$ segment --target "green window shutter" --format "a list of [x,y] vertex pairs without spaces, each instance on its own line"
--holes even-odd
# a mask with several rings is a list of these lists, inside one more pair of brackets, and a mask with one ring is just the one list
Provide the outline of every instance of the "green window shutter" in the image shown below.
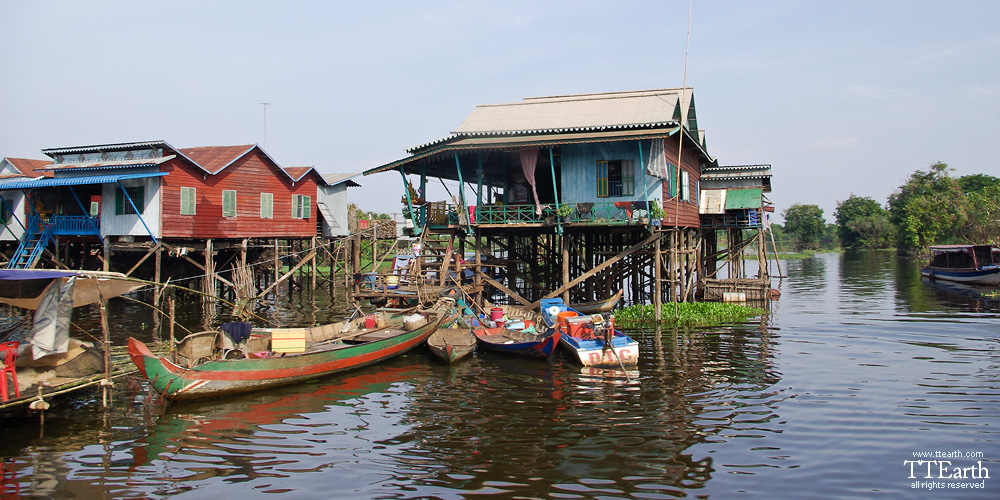
[[99,215],[100,207],[100,203],[96,201],[92,201],[90,204],[90,214],[91,216],[95,216]]
[[302,216],[303,219],[309,219],[311,216],[311,196],[303,195],[302,197],[303,201],[303,205]]
[[[115,215],[137,214],[132,204],[141,211],[145,205],[144,201],[144,186],[139,186],[124,188],[119,185],[116,191],[115,206]],[[132,203],[127,199],[131,197]]]
[[291,216],[293,219],[300,218],[301,212],[301,195],[292,195],[292,211]]
[[181,197],[180,204],[180,215],[196,215],[196,188],[192,187],[181,187],[180,190]]
[[597,197],[608,197],[609,188],[608,179],[608,160],[597,161]]
[[669,185],[668,189],[670,198],[675,198],[677,195],[677,182],[676,178],[677,174],[677,169],[675,165],[668,164],[669,174]]
[[265,219],[273,219],[273,193],[261,193],[260,204],[260,218]]
[[236,217],[237,214],[236,209],[236,203],[237,199],[235,190],[223,190],[223,205],[222,209],[223,213],[223,217]]
[[[138,213],[141,214],[143,210],[145,205],[144,194],[144,186],[137,186],[129,189],[128,191],[137,209],[141,212]],[[134,210],[130,205],[128,210],[134,213]]]
[[681,173],[680,191],[681,201],[690,201],[690,185],[689,172],[682,170]]
[[622,161],[621,169],[622,185],[622,196],[633,196],[635,184],[634,177],[634,161],[631,160],[627,161]]
[[115,191],[115,215],[124,215],[125,213],[124,207],[128,204],[125,198],[124,188],[118,184]]

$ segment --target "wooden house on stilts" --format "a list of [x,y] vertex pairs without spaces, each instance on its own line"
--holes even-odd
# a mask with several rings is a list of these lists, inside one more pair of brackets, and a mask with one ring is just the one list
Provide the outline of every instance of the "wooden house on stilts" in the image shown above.
[[[419,238],[420,257],[401,279],[400,291],[429,295],[431,290],[413,291],[413,283],[444,287],[462,282],[472,294],[482,290],[493,300],[505,294],[521,305],[535,306],[545,297],[560,297],[571,303],[605,299],[623,288],[630,302],[691,301],[697,292],[702,247],[699,215],[701,172],[716,163],[706,150],[703,132],[699,128],[692,89],[667,89],[529,98],[519,102],[477,106],[450,136],[410,149],[408,157],[365,171],[365,175],[394,171],[402,178],[405,225]],[[448,189],[448,199],[427,200],[427,185],[439,182]],[[358,284],[358,292],[380,288],[369,283]]]
[[[282,167],[257,145],[176,148],[163,140],[48,149],[41,151],[51,159],[44,161],[4,160],[0,174],[0,205],[5,206],[0,248],[9,268],[47,267],[115,271],[161,283],[161,279],[198,279],[184,286],[199,288],[210,296],[241,288],[233,271],[247,268],[247,262],[267,263],[256,268],[257,292],[261,297],[301,265],[311,261],[315,283],[316,258],[323,255],[321,239],[344,236],[347,225],[346,186],[358,186],[346,175],[327,180],[312,167]],[[285,265],[293,269],[280,277],[279,270]]]

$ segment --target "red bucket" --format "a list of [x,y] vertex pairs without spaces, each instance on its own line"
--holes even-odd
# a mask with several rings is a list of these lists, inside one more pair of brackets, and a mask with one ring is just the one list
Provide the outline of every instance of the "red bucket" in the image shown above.
[[495,307],[491,309],[490,319],[495,322],[496,321],[501,320],[503,317],[503,309],[498,307]]
[[376,318],[374,314],[370,314],[365,317],[365,328],[366,328],[370,329],[375,327],[377,323]]

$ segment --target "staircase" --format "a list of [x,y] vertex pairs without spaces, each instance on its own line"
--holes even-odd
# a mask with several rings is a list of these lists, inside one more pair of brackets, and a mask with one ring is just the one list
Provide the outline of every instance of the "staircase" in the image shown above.
[[17,250],[7,265],[7,269],[28,269],[33,268],[40,258],[45,248],[53,239],[49,224],[44,221],[41,217],[33,216],[28,221],[25,234],[22,238]]
[[454,278],[449,278],[449,272],[454,272],[454,256],[458,249],[458,244],[455,233],[447,234],[448,239],[441,239],[431,238],[426,232],[422,237],[421,243],[422,247],[420,256],[417,263],[419,271],[426,276],[432,276],[437,286],[444,286],[450,283],[454,284]]

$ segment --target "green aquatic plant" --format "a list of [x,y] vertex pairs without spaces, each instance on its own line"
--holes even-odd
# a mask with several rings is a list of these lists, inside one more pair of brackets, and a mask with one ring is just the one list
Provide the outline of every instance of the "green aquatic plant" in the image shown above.
[[[745,306],[736,304],[713,302],[698,302],[694,303],[678,303],[676,313],[674,303],[663,303],[661,310],[661,323],[667,325],[692,326],[712,326],[726,323],[747,321],[747,319],[760,316],[766,313],[766,309]],[[655,306],[638,304],[614,310],[615,324],[627,328],[655,324]]]

